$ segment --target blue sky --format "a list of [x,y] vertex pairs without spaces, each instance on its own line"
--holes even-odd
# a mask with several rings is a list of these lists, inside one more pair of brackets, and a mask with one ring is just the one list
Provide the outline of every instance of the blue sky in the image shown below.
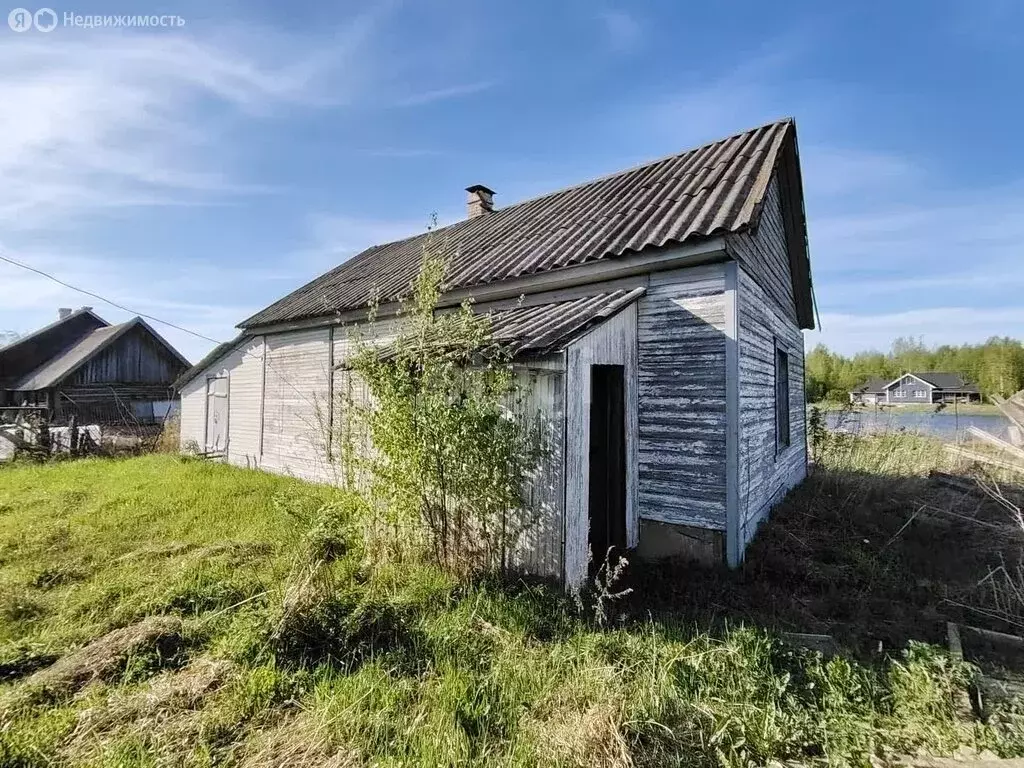
[[[887,346],[896,334],[913,334],[932,344],[979,341],[996,334],[1024,337],[1024,143],[1019,139],[1024,110],[1024,4],[1011,0],[846,3],[516,2],[236,3],[83,3],[54,10],[79,14],[178,14],[187,22],[180,29],[57,29],[49,33],[0,31],[0,252],[129,305],[220,340],[233,336],[235,323],[368,245],[422,231],[434,211],[443,223],[463,217],[467,184],[487,183],[502,206],[792,114],[798,121],[814,277],[823,331],[808,335],[846,352]],[[0,330],[29,331],[55,318],[57,306],[91,304],[112,322],[129,316],[0,262]],[[159,329],[193,361],[211,344],[170,329]]]

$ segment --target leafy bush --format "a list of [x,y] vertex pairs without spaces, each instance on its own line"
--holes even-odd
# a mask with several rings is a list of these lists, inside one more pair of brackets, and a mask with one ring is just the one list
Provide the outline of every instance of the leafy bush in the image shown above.
[[[383,348],[364,342],[350,364],[353,373],[367,385],[371,397],[365,402],[346,402],[348,412],[362,421],[366,429],[353,429],[347,419],[343,428],[348,444],[341,449],[342,456],[369,469],[372,507],[396,531],[409,526],[424,528],[429,552],[436,563],[452,571],[463,572],[492,567],[507,571],[510,551],[532,519],[521,498],[524,484],[544,453],[539,436],[514,414],[517,394],[509,355],[491,337],[489,318],[475,315],[468,304],[453,312],[437,312],[445,268],[445,261],[433,255],[428,241],[421,270],[401,314],[402,329],[397,339]],[[352,445],[356,435],[366,432],[370,444]]]

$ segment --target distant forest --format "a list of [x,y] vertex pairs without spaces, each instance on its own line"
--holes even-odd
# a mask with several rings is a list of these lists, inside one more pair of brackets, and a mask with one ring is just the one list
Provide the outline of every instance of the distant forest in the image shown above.
[[850,358],[831,351],[824,345],[817,345],[806,357],[806,383],[808,402],[847,401],[849,392],[873,376],[893,380],[906,371],[926,372],[930,371],[958,373],[978,385],[985,397],[992,394],[1008,396],[1024,388],[1024,344],[1014,339],[993,337],[983,344],[956,346],[945,345],[933,349],[912,338],[897,338],[888,354],[875,351],[858,353]]

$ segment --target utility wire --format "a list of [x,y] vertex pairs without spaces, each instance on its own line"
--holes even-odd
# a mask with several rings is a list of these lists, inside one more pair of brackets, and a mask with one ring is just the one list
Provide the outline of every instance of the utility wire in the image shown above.
[[85,289],[70,284],[42,270],[20,262],[0,254],[0,261],[5,262],[40,275],[67,288],[94,298],[116,308],[146,319],[156,322],[218,345],[222,342],[192,330],[168,321],[129,308],[105,297]]
[[[78,292],[96,299],[121,310],[176,329],[220,346],[223,342],[179,325],[145,313],[138,312],[119,303],[93,292],[68,283],[47,272],[15,260],[0,254],[0,260],[10,264],[37,274],[71,290]],[[286,377],[281,370],[272,365],[265,351],[262,357],[243,351],[243,356],[264,362],[266,366],[274,371],[283,383],[287,385],[298,394],[300,398],[316,406],[315,400],[310,399],[307,394]],[[333,376],[333,372],[329,372],[328,376]]]

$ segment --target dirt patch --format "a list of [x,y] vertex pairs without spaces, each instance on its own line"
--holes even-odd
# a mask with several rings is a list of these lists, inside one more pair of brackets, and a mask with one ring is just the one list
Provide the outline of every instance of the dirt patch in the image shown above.
[[45,667],[52,665],[58,657],[48,653],[41,649],[27,646],[12,644],[0,648],[0,683],[10,682],[27,676]]
[[44,569],[40,571],[32,578],[30,586],[41,591],[46,591],[73,583],[82,581],[87,578],[87,573],[84,569],[67,566],[58,566]]
[[760,528],[740,570],[702,568],[684,563],[634,564],[636,594],[644,597],[644,609],[674,619],[694,620],[702,626],[721,626],[741,622],[776,630],[833,635],[843,646],[869,654],[903,648],[910,639],[944,644],[947,620],[1014,634],[1020,631],[992,613],[992,596],[983,583],[994,567],[1020,561],[1024,540],[1004,509],[981,493],[962,493],[920,477],[885,477],[831,471],[812,474],[802,486],[788,496]]
[[182,622],[174,617],[154,616],[130,626],[115,630],[81,648],[61,658],[49,667],[33,674],[25,684],[35,697],[58,699],[72,695],[89,683],[98,680],[108,680],[123,670],[129,658],[141,654],[153,654],[159,659],[172,659],[182,646]]

